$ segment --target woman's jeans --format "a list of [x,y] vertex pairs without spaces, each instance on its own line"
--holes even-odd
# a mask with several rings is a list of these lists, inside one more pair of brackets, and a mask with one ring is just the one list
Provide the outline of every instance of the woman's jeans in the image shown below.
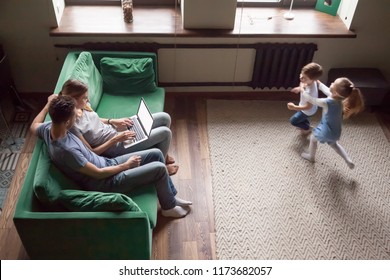
[[171,119],[168,113],[163,112],[153,113],[153,120],[154,118],[152,129],[148,139],[144,141],[138,143],[130,147],[126,148],[123,146],[123,142],[120,142],[112,146],[105,151],[102,155],[110,158],[115,157],[129,153],[152,148],[158,148],[163,154],[164,158],[166,157],[170,144],[172,138],[172,134],[170,129]]

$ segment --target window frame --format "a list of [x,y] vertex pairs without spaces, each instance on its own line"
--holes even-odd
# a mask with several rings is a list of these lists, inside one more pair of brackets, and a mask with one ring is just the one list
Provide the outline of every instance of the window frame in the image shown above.
[[[237,5],[238,7],[242,6],[247,7],[285,7],[291,5],[291,0],[281,0],[278,2],[262,2],[264,3],[256,2],[247,2],[244,0],[237,0]],[[120,5],[121,0],[65,0],[66,5]],[[147,6],[147,5],[166,6],[174,6],[176,1],[180,2],[180,0],[133,0],[134,5]],[[308,7],[314,8],[317,0],[294,0],[294,7],[305,7],[310,8]]]
[[[241,6],[243,4],[244,7],[286,7],[290,6],[292,0],[282,0],[278,2],[262,2],[264,3],[256,2],[247,2],[244,0],[237,0],[237,6]],[[295,0],[293,4],[293,7],[299,7],[314,8],[317,1],[318,0]]]
[[[116,6],[120,5],[121,1],[122,0],[65,0],[65,4],[68,5],[111,5]],[[134,5],[140,5],[145,6],[149,5],[164,6],[170,5],[174,6],[176,0],[133,0]]]

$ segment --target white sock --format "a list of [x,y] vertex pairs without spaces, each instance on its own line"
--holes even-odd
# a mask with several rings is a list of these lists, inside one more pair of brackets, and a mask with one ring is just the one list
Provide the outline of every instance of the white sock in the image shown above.
[[193,204],[191,203],[193,202],[189,201],[176,197],[176,205],[179,206],[188,206]]
[[337,142],[329,145],[336,151],[337,155],[338,154],[344,159],[350,169],[352,169],[356,166],[354,164],[348,155],[343,147]]
[[301,155],[301,157],[311,162],[314,162],[314,158],[312,158],[312,157],[309,153],[303,152]]
[[315,160],[315,156],[317,148],[317,144],[318,144],[317,140],[313,134],[310,137],[310,142],[309,147],[307,152],[303,152],[301,155],[303,158],[311,162],[314,162]]
[[166,210],[162,210],[162,215],[166,217],[179,218],[185,217],[189,212],[189,209],[184,209],[183,207],[179,206],[174,206],[176,207]]

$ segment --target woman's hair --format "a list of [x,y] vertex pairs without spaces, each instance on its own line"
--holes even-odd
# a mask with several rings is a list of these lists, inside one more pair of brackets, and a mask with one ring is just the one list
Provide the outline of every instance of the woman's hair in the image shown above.
[[301,73],[306,75],[309,79],[313,80],[317,80],[323,73],[323,71],[322,66],[316,63],[313,62],[308,64],[303,67]]
[[68,96],[58,96],[54,98],[53,98],[49,106],[49,114],[54,124],[59,124],[67,121],[71,119],[71,118],[75,113],[74,108],[75,110],[75,101],[72,97]]
[[345,77],[337,78],[338,82],[334,85],[337,93],[339,95],[343,98],[343,108],[344,118],[347,119],[363,111],[364,109],[364,99],[359,88],[356,88],[353,84],[349,79]]
[[[88,86],[82,82],[78,80],[72,79],[68,79],[64,84],[59,94],[59,96],[69,96],[75,99],[79,98],[88,91]],[[89,107],[91,106],[86,106],[86,110],[92,111],[93,110]]]

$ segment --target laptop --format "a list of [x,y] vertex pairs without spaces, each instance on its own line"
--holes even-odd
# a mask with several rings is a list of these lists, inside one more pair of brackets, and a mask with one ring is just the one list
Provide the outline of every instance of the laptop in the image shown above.
[[130,131],[134,131],[137,135],[131,140],[127,140],[123,142],[126,149],[134,145],[144,141],[148,139],[150,135],[152,128],[154,119],[144,99],[142,97],[139,104],[138,110],[136,115],[129,117],[133,122],[132,126],[128,128]]

